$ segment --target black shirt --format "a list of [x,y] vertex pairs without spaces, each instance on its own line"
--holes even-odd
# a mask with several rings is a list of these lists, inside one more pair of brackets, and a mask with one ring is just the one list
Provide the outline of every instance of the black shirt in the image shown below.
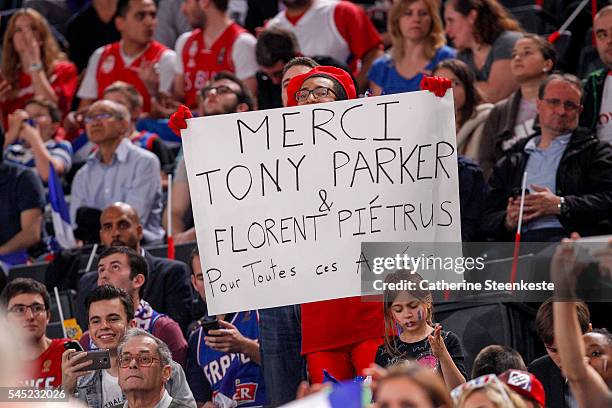
[[120,40],[120,34],[115,26],[114,17],[106,24],[102,21],[91,4],[72,17],[67,24],[66,38],[69,44],[69,59],[75,63],[79,72],[86,68],[89,58],[97,48]]
[[37,208],[43,210],[46,203],[42,181],[38,175],[31,169],[21,166],[9,163],[0,163],[0,245],[4,244],[16,235],[22,228],[20,215],[24,211]]
[[[392,337],[391,342],[392,348],[397,350],[397,354],[390,354],[387,352],[384,344],[378,347],[375,359],[375,363],[380,366],[385,368],[406,360],[414,360],[420,365],[435,369],[441,373],[440,364],[438,360],[433,354],[427,338],[415,343],[408,343],[404,342],[398,337]],[[464,378],[468,379],[464,364],[464,353],[459,339],[454,333],[450,332],[442,331],[441,334],[447,349],[453,361]]]

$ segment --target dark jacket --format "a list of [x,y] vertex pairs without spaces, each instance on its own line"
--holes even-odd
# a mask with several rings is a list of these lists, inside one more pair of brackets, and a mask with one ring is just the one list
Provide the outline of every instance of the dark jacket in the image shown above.
[[[565,197],[568,209],[568,214],[558,216],[559,220],[567,232],[577,232],[584,236],[611,234],[612,228],[612,146],[599,140],[588,131],[578,128],[573,134],[562,156],[556,175],[556,195]],[[513,239],[514,231],[508,231],[504,224],[508,199],[512,194],[512,189],[521,187],[522,177],[529,155],[523,150],[529,138],[517,144],[504,158],[497,163],[489,180],[489,190],[486,197],[482,225],[483,231],[488,237],[508,241]]]
[[550,357],[547,355],[534,360],[528,367],[528,371],[536,376],[542,384],[545,392],[546,400],[546,408],[567,408],[568,406],[565,399],[566,392],[569,393],[569,388],[560,370]]
[[461,225],[461,234],[463,242],[476,241],[479,239],[479,227],[485,191],[485,184],[482,172],[477,164],[472,160],[458,154],[459,197],[460,201]]
[[[184,334],[191,320],[191,304],[192,294],[190,284],[190,273],[187,265],[182,262],[163,258],[154,257],[145,250],[144,256],[148,266],[149,275],[147,279],[143,298],[158,312],[166,314],[178,323]],[[79,281],[76,303],[77,320],[84,332],[88,326],[85,306],[85,300],[87,296],[97,285],[97,270],[83,274]]]
[[601,69],[591,73],[583,82],[584,91],[583,96],[583,110],[580,116],[580,126],[584,127],[594,132],[596,129],[598,117],[600,110],[604,87],[607,76],[610,70],[608,69]]

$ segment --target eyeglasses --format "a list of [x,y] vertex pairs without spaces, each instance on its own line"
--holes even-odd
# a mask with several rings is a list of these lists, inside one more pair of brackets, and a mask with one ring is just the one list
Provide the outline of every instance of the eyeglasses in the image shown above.
[[221,86],[213,87],[214,86],[205,87],[201,90],[201,94],[203,98],[207,98],[210,94],[210,93],[214,91],[217,95],[236,94],[238,93],[236,92],[229,87],[224,85],[219,85]]
[[116,115],[114,115],[110,113],[100,113],[98,114],[92,115],[88,115],[84,116],[84,120],[85,124],[90,124],[97,121],[103,121],[114,117]]
[[150,367],[153,363],[153,361],[161,361],[157,358],[155,358],[148,354],[140,354],[136,355],[126,354],[122,354],[118,359],[120,369],[121,368],[127,368],[135,358],[137,363],[141,367]]
[[547,99],[543,99],[543,101],[553,108],[557,108],[563,105],[564,109],[567,111],[576,111],[581,108],[581,105],[575,103],[571,101],[561,101],[560,99],[554,98],[549,98]]
[[314,96],[315,100],[318,100],[322,98],[327,97],[330,93],[337,97],[337,95],[332,89],[325,87],[318,87],[312,90],[304,89],[299,90],[295,93],[295,97],[298,102],[304,102],[308,99],[311,94]]
[[469,381],[458,386],[451,391],[451,397],[456,404],[458,404],[460,400],[462,395],[466,392],[470,390],[483,388],[489,384],[491,384],[497,388],[503,399],[509,402],[510,400],[508,395],[502,383],[499,379],[495,374],[488,374],[476,378]]
[[46,311],[45,304],[35,303],[30,305],[15,305],[11,307],[8,311],[12,314],[19,316],[25,315],[28,308],[31,310],[33,316],[37,316]]

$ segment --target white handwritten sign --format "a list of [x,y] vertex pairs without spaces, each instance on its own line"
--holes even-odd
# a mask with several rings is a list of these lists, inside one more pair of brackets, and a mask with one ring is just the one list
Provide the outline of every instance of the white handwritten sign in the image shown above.
[[183,131],[183,145],[199,248],[203,267],[208,310],[213,314],[294,304],[358,295],[360,291],[360,245],[362,241],[460,242],[458,182],[453,102],[451,92],[441,99],[428,92],[414,92],[404,94],[279,109],[188,119],[188,128]]

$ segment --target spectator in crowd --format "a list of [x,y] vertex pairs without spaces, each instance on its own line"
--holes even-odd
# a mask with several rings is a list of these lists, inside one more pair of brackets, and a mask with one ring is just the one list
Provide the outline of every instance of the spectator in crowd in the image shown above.
[[520,190],[523,173],[527,172],[527,185],[530,191],[525,200],[521,237],[523,241],[542,242],[555,241],[575,230],[582,235],[602,235],[612,232],[610,216],[612,208],[612,147],[606,143],[598,141],[594,136],[578,128],[578,120],[581,109],[582,88],[578,78],[568,74],[552,74],[540,86],[536,103],[541,129],[536,135],[522,142],[510,153],[497,163],[489,181],[489,187],[482,224],[486,234],[499,240],[511,240],[517,227],[519,215],[520,197],[512,191]]
[[153,335],[141,329],[134,328],[128,330],[122,342],[117,348],[118,360],[118,380],[121,390],[126,397],[126,403],[120,406],[124,408],[152,406],[157,407],[178,408],[189,407],[180,401],[172,398],[165,387],[172,373],[172,368],[171,364],[172,358],[170,351],[165,343]]
[[[134,250],[124,246],[113,246],[101,253],[98,259],[98,286],[109,284],[125,291],[130,295],[134,306],[134,317],[135,327],[145,330],[165,342],[171,351],[174,361],[184,366],[187,348],[187,344],[177,323],[166,315],[158,312],[147,302],[143,299],[144,289],[149,277],[148,267],[145,259]],[[90,335],[86,332],[80,339],[84,349],[89,349]]]
[[162,204],[161,181],[159,177],[151,177],[152,174],[158,175],[160,171],[159,160],[151,153],[132,144],[127,137],[131,124],[130,115],[125,107],[112,101],[103,100],[92,104],[85,116],[86,128],[89,139],[99,147],[96,153],[88,158],[87,162],[76,174],[72,183],[70,210],[71,219],[75,220],[76,211],[81,207],[88,207],[102,209],[114,202],[121,201],[130,204],[139,215],[144,229],[144,239],[148,242],[156,242],[163,238],[164,232],[161,226]]
[[[380,36],[363,9],[351,2],[339,2],[324,0],[281,0],[287,9],[280,12],[267,23],[267,27],[277,26],[295,32],[302,54],[308,56],[322,55],[331,57],[350,66],[357,74],[357,81],[360,90],[365,91],[368,85],[367,75],[373,61],[383,54],[381,48],[382,42]],[[358,61],[361,67],[357,70]]]
[[320,65],[315,61],[308,57],[295,57],[288,62],[284,67],[281,82],[281,97],[283,106],[287,106],[287,88],[292,78],[298,75],[300,75],[308,72],[312,69]]
[[[109,349],[111,368],[92,371],[86,368],[91,365],[91,360],[83,360],[87,353],[67,349],[62,356],[62,389],[71,394],[91,407],[101,408],[123,403],[124,397],[118,382],[118,347],[130,327],[135,327],[132,301],[130,296],[123,290],[110,285],[104,285],[95,289],[89,294],[86,305],[92,342],[98,349]],[[170,396],[193,408],[197,407],[192,394],[186,381],[185,373],[178,363],[171,361],[171,376],[165,386]]]
[[557,60],[557,54],[553,45],[542,37],[532,34],[526,34],[515,43],[510,64],[510,70],[515,82],[521,87],[506,99],[496,103],[490,113],[483,130],[483,137],[478,160],[487,178],[496,162],[517,143],[534,133],[534,123],[537,115],[536,106],[536,101],[540,83],[553,71]]
[[278,108],[283,106],[281,95],[281,82],[285,65],[292,59],[299,55],[299,50],[295,36],[292,32],[279,28],[273,27],[263,30],[258,37],[256,47],[256,58],[260,69],[257,73],[258,101],[257,108],[262,110],[266,109]]
[[[87,66],[90,57],[96,49],[103,46],[120,40],[121,36],[115,25],[114,19],[116,14],[118,0],[91,0],[91,2],[78,12],[68,21],[67,26],[66,38],[69,45],[69,57],[76,65],[79,72],[82,72]],[[97,35],[84,35],[84,33],[94,33]]]
[[612,334],[605,328],[601,328],[599,329],[594,329],[591,331],[584,334],[583,339],[589,364],[596,370],[605,382],[608,388],[612,390],[612,369],[607,368],[612,364]]
[[[106,249],[117,246],[126,246],[143,256],[147,264],[148,275],[144,284],[144,293],[140,298],[146,300],[154,310],[167,315],[179,324],[185,330],[190,320],[190,306],[191,292],[189,286],[189,272],[187,266],[181,262],[153,256],[139,244],[143,236],[143,228],[133,207],[126,203],[116,202],[104,209],[100,217],[101,229],[99,233],[101,243]],[[77,305],[84,305],[86,296],[97,286],[98,271],[86,272],[79,282],[78,288]],[[87,326],[86,315],[81,321]]]
[[527,408],[544,408],[546,405],[546,398],[543,386],[539,380],[532,374],[524,370],[510,369],[498,376],[500,380],[506,384],[509,388],[515,392],[521,397]]
[[371,90],[374,95],[389,94],[420,90],[420,82],[424,75],[430,74],[433,68],[441,61],[450,58],[454,58],[456,54],[455,50],[447,46],[443,26],[439,12],[439,3],[434,0],[402,0],[394,3],[389,12],[388,19],[388,29],[392,42],[392,47],[390,52],[380,57],[373,63],[368,75]]
[[456,408],[479,408],[483,407],[498,408],[528,408],[519,395],[513,391],[506,385],[499,380],[495,375],[492,374],[474,379],[456,388],[451,392]]
[[[555,339],[553,317],[553,303],[550,298],[540,306],[536,315],[535,322],[535,327],[537,336],[543,343],[545,347],[547,355],[539,358],[529,364],[528,371],[534,374],[540,381],[543,385],[545,391],[547,403],[546,408],[568,407],[576,405],[562,370],[562,362]],[[589,310],[585,303],[579,302],[575,304],[575,306],[580,325],[581,332],[585,333],[590,330],[590,315]]]
[[[104,90],[115,81],[121,80],[134,86],[142,96],[143,100],[142,112],[150,113],[152,98],[156,97],[159,92],[170,94],[172,89],[175,56],[174,51],[153,40],[153,36],[157,22],[157,9],[154,0],[119,0],[117,4],[117,14],[115,18],[115,23],[121,35],[121,40],[96,49],[89,59],[84,78],[77,95],[81,100],[80,107],[89,105],[97,99],[102,98]],[[139,118],[133,118],[134,122]]]
[[476,85],[487,101],[494,103],[507,97],[517,89],[517,84],[508,77],[512,50],[515,43],[521,36],[519,23],[511,17],[508,11],[496,0],[451,0],[446,3],[444,13],[446,25],[446,32],[454,47],[459,50],[458,58],[462,60],[474,71],[477,81]]
[[[576,282],[580,280],[580,276],[584,266],[576,260],[577,252],[571,242],[565,242],[557,246],[551,265],[551,278],[555,285],[555,296],[566,301],[552,302],[554,321],[554,334],[562,364],[562,369],[579,408],[609,408],[612,404],[612,390],[606,382],[610,378],[608,373],[604,379],[593,365],[592,357],[586,354],[585,343],[582,335],[583,331],[576,311],[578,304],[572,301],[568,301],[576,298]],[[610,349],[610,337],[607,337],[607,349]],[[609,367],[602,367],[607,372]]]
[[19,329],[18,334],[23,337],[15,345],[15,350],[19,355],[23,363],[27,368],[26,372],[27,376],[23,381],[24,386],[39,388],[54,388],[61,385],[61,360],[64,349],[64,343],[69,339],[50,339],[45,333],[51,317],[50,308],[50,300],[48,292],[43,284],[28,278],[15,278],[5,287],[0,297],[0,301],[7,313],[7,320]]
[[375,403],[372,408],[403,407],[425,408],[429,407],[444,408],[452,408],[453,405],[443,381],[435,374],[431,371],[417,364],[410,362],[405,362],[392,366],[378,382],[374,397]]
[[261,29],[269,19],[275,16],[279,11],[279,0],[247,0],[247,13],[245,17],[245,27],[253,34],[257,35],[257,29]]
[[[228,72],[222,72],[216,74],[210,82],[200,92],[201,98],[200,113],[205,116],[248,111],[253,110],[253,104],[251,96],[245,84],[234,75]],[[172,206],[172,233],[176,244],[196,240],[195,229],[193,225],[193,216],[191,212],[191,202],[184,158],[181,150],[174,175],[172,195],[170,198]],[[165,223],[168,216],[163,216]]]
[[[306,359],[310,381],[315,384],[323,382],[323,370],[326,369],[331,375],[340,380],[348,379],[361,374],[374,360],[377,348],[383,341],[384,328],[382,310],[376,302],[363,302],[360,296],[348,298],[303,304],[301,309],[302,327],[302,353]],[[350,75],[342,69],[326,66],[319,66],[306,73],[293,77],[287,88],[287,106],[315,104],[356,98],[355,86]]]
[[471,378],[476,378],[488,374],[492,374],[499,375],[510,369],[514,369],[524,371],[528,371],[522,357],[517,351],[510,347],[503,345],[489,345],[480,350],[480,351],[475,358],[472,367]]
[[167,185],[167,175],[172,172],[174,161],[174,156],[161,138],[157,134],[145,130],[139,131],[136,128],[136,122],[142,111],[143,105],[143,100],[142,96],[134,86],[128,83],[121,81],[116,81],[109,85],[103,92],[104,99],[113,101],[122,105],[129,111],[131,120],[129,134],[129,138],[134,144],[155,154],[160,161],[162,185]]
[[155,40],[170,48],[174,48],[176,41],[180,35],[190,30],[191,28],[185,16],[181,11],[181,5],[184,0],[160,0],[158,4],[158,23],[155,32]]
[[[440,373],[448,389],[452,389],[465,382],[467,377],[464,366],[464,354],[459,338],[453,333],[449,331],[442,331],[441,325],[433,323],[433,302],[431,292],[427,290],[418,289],[407,291],[384,290],[384,300],[385,342],[377,350],[375,361],[378,366],[385,367],[410,359],[416,360],[419,364]],[[399,271],[385,275],[385,283],[415,282],[416,288],[423,279],[420,275],[405,271]],[[395,331],[395,327],[399,327],[397,330],[398,336],[392,335]]]
[[489,103],[482,103],[484,102],[479,90],[475,86],[475,81],[474,74],[466,64],[460,60],[456,59],[447,59],[436,66],[433,71],[433,75],[450,79],[453,86],[453,91],[457,139],[457,153],[477,161],[479,158],[479,152],[483,137],[483,129],[493,105]]
[[[261,366],[261,359],[258,341],[258,316],[256,311],[242,312],[216,316],[211,318],[207,316],[199,320],[203,323],[189,336],[189,350],[187,360],[187,378],[198,405],[211,401],[223,406],[233,406],[232,403],[246,407],[267,405],[266,389]],[[199,253],[192,257],[192,268],[196,277],[202,273]],[[203,283],[195,285],[201,298],[206,299]],[[212,328],[205,323],[216,322],[216,328]]]
[[5,128],[7,124],[7,115],[18,109],[23,109],[26,102],[34,97],[48,100],[57,104],[63,113],[67,113],[70,109],[71,103],[77,87],[77,73],[75,65],[66,59],[65,55],[61,52],[45,18],[34,9],[18,9],[11,17],[8,23],[3,42],[0,85],[0,107]]
[[598,70],[590,74],[584,81],[585,93],[583,101],[584,105],[584,110],[580,120],[580,124],[596,132],[599,139],[608,142],[612,142],[612,101],[612,77],[610,74],[612,67],[612,5],[607,5],[598,12],[593,21],[593,32],[595,36],[596,47],[600,58],[606,68]]
[[[43,212],[45,205],[44,189],[41,180],[32,170],[16,165],[4,162],[2,151],[0,149],[0,226],[0,269],[7,275],[10,265],[24,264],[28,261],[27,249],[40,241],[42,228]],[[4,145],[4,134],[0,132],[0,145]]]
[[224,71],[235,73],[236,77],[246,85],[252,95],[257,96],[257,82],[255,76],[258,68],[255,56],[256,39],[243,28],[231,20],[227,12],[228,6],[228,0],[212,0],[208,1],[186,0],[182,4],[182,10],[194,30],[183,34],[177,40],[175,50],[177,55],[176,59],[174,88],[177,95],[180,99],[184,99],[187,106],[194,108],[197,103],[197,95],[217,73]]
[[49,177],[49,165],[52,164],[58,177],[70,170],[72,163],[72,146],[68,141],[60,140],[57,136],[61,135],[61,112],[55,103],[45,100],[33,99],[25,103],[25,109],[19,109],[9,115],[9,126],[5,142],[5,160],[31,168],[35,168],[42,180],[46,183]]

